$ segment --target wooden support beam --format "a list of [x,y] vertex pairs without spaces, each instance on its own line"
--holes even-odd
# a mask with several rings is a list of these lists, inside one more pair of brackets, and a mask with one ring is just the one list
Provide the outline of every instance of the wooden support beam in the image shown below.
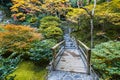
[[87,55],[87,69],[88,75],[90,75],[91,65],[91,60],[90,62],[91,54],[91,50],[88,50]]
[[55,49],[51,49],[53,50],[53,63],[52,61],[53,72],[55,69],[55,62],[56,50]]

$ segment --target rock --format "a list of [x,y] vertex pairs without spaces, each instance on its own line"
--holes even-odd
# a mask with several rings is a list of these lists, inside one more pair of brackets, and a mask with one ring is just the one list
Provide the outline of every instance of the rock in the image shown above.
[[65,76],[63,80],[72,80],[74,79],[70,76]]
[[81,76],[79,75],[75,75],[74,78],[77,79],[81,78]]

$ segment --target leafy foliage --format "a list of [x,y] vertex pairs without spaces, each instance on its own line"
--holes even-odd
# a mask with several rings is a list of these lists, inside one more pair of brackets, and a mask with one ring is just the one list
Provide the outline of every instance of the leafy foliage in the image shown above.
[[45,0],[45,4],[42,5],[42,6],[47,13],[48,14],[49,14],[60,17],[60,15],[65,15],[66,10],[69,6],[69,0]]
[[22,55],[18,56],[15,58],[11,59],[9,58],[5,59],[0,56],[0,65],[1,63],[0,68],[0,80],[6,80],[6,77],[16,69],[16,67],[21,60],[20,58],[21,56]]
[[40,10],[40,6],[39,5],[41,4],[39,0],[12,0],[13,6],[11,8],[12,13],[13,11],[13,15],[12,15],[15,20],[22,20],[20,21],[25,20],[27,14],[34,14]]
[[[120,13],[119,14],[120,10],[120,7],[119,9],[120,6],[119,6],[120,2],[117,0],[113,0],[113,1],[105,3],[103,3],[97,6],[96,11],[96,15],[95,16],[97,19],[99,24],[100,23],[104,23],[102,24],[107,23],[115,25],[120,25],[119,21]],[[104,6],[101,6],[102,5]]]
[[[109,40],[120,40],[120,36],[119,33],[120,35],[119,29],[120,31],[120,19],[119,21],[120,14],[120,10],[119,6],[120,2],[117,0],[111,0],[113,1],[101,3],[97,5],[95,9],[94,22],[94,38],[95,44],[99,44],[101,42],[105,42]],[[90,36],[91,35],[87,32],[90,32],[90,17],[86,11],[82,9],[74,8],[69,8],[69,11],[67,15],[67,19],[73,23],[77,25],[69,25],[76,31],[78,31],[73,33],[76,37],[77,38],[78,38],[83,41],[84,41],[89,44]],[[84,7],[87,8],[89,12],[92,10],[93,5],[92,4]],[[78,36],[81,35],[83,36]]]
[[48,28],[44,30],[46,32],[45,36],[47,37],[45,38],[53,38],[57,40],[62,39],[62,35],[63,33],[61,29],[57,27],[53,26],[52,27],[48,27]]
[[19,24],[30,25],[34,27],[38,27],[40,23],[39,24],[39,20],[45,16],[52,15],[52,16],[56,16],[61,17],[59,16],[64,15],[65,17],[66,11],[67,6],[68,8],[68,3],[67,5],[68,1],[67,0],[53,1],[55,0],[50,1],[52,0],[43,0],[45,1],[39,0],[20,0],[22,1],[16,0],[12,0],[13,5],[12,6],[10,9],[11,9],[13,19],[14,19],[16,24]]
[[42,62],[40,61],[44,62],[49,61],[52,59],[52,55],[51,48],[52,47],[55,45],[56,41],[54,40],[47,39],[49,40],[45,39],[47,40],[37,41],[33,43],[32,44],[32,48],[30,48],[30,59],[36,62]]
[[[24,59],[31,59],[32,61],[39,62],[49,62],[50,59],[51,61],[52,55],[51,50],[51,46],[52,48],[54,44],[55,46],[56,41],[54,40],[42,40],[41,42],[42,37],[40,33],[39,34],[35,28],[28,27],[30,26],[25,26],[9,24],[10,25],[3,26],[5,27],[1,26],[0,37],[0,44],[1,42],[0,47],[0,79],[2,80],[6,79],[6,75],[7,76],[13,72],[16,68],[16,67],[21,59],[21,58]],[[10,79],[13,79],[17,76],[11,76]]]
[[[19,56],[23,56],[21,57],[25,59],[25,58],[30,59],[36,62],[45,62],[51,60],[52,56],[51,50],[50,49],[56,42],[56,40],[61,40],[63,33],[63,32],[60,27],[61,23],[60,18],[64,16],[65,17],[70,21],[69,25],[70,27],[71,25],[74,30],[74,35],[82,41],[89,43],[90,37],[91,37],[89,33],[90,31],[90,17],[85,10],[77,8],[71,8],[69,2],[70,1],[72,6],[73,7],[77,7],[77,2],[78,0],[0,0],[0,4],[10,7],[11,6],[12,17],[14,18],[15,24],[19,24],[28,25],[35,27],[39,27],[40,32],[42,33],[45,38],[45,40],[41,40],[42,37],[40,33],[37,32],[37,30],[26,26],[16,25],[10,24],[3,27],[3,25],[0,25],[0,80],[4,80],[7,75],[13,71],[16,67],[19,61],[21,60]],[[107,3],[106,0],[97,0],[98,4],[95,10],[94,20],[94,24],[95,28],[94,33],[95,44],[97,44],[101,42],[101,41],[116,40],[116,42],[112,41],[111,41],[97,45],[96,46],[93,50],[92,60],[94,68],[99,71],[100,75],[102,75],[103,78],[107,80],[114,79],[118,80],[120,75],[120,68],[119,70],[120,64],[120,46],[118,40],[120,40],[120,9],[120,1],[118,0],[111,0]],[[91,4],[87,6],[85,6],[89,0],[82,0],[83,2],[83,6],[88,9],[88,12],[91,12],[93,5]],[[51,39],[56,39],[54,40],[49,40]],[[57,16],[58,17],[53,17],[53,16]],[[5,8],[8,13],[7,9]],[[11,76],[14,77],[16,76]],[[115,78],[117,77],[118,79]],[[14,78],[9,78],[12,79]]]
[[49,16],[47,16],[41,19],[41,25],[43,22],[43,24],[49,21],[49,22],[56,21],[58,23],[60,23],[60,19],[57,17]]
[[[112,0],[111,2],[107,2],[106,4],[106,2],[98,5],[97,6],[95,10],[96,14],[95,12],[95,19],[94,17],[95,21],[95,26],[97,24],[106,23],[115,25],[119,25],[120,13],[119,14],[120,10],[120,7],[119,9],[120,6],[119,6],[120,2],[117,0]],[[72,20],[76,20],[76,22],[79,17],[81,23],[81,20],[83,20],[82,16],[85,17],[89,17],[86,19],[87,18],[83,18],[86,20],[90,17],[89,16],[86,11],[82,9],[70,8],[68,14],[67,15],[68,19]],[[84,8],[87,8],[90,12],[91,10],[93,5],[89,5]]]
[[92,51],[92,63],[94,67],[102,76],[105,80],[114,80],[112,79],[116,80],[119,80],[120,76],[120,67],[119,69],[120,65],[120,42],[116,41],[117,42],[113,41],[109,41],[109,42],[102,43],[98,45],[96,45],[94,49]]
[[43,34],[45,37],[45,38],[49,38],[47,39],[52,38],[58,40],[62,38],[63,33],[61,29],[60,27],[59,29],[60,23],[60,19],[58,17],[48,16],[46,18],[45,16],[42,20],[41,18],[41,23],[40,30]]
[[0,47],[1,52],[0,54],[4,54],[8,55],[14,53],[19,54],[23,53],[21,54],[25,53],[26,54],[28,50],[31,46],[30,45],[31,43],[37,40],[40,40],[42,37],[40,33],[37,33],[35,29],[33,28],[28,27],[19,25],[17,25],[10,24],[5,26],[2,28],[6,31],[2,32],[0,32],[0,44],[1,42]]

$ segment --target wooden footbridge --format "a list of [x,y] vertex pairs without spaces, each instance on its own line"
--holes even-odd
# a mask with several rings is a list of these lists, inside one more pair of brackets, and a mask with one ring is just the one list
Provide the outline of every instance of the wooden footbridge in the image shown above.
[[62,41],[54,46],[55,47],[52,47],[53,55],[53,59],[50,63],[49,66],[49,74],[48,72],[47,80],[99,80],[98,77],[94,71],[91,66],[90,60],[91,56],[91,49],[89,48],[83,43],[79,40],[75,40],[75,38],[71,38],[69,34],[65,34],[64,39],[64,41]]

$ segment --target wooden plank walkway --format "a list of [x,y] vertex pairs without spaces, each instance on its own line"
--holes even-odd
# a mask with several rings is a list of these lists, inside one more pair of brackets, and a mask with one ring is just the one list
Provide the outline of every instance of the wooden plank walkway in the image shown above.
[[[48,72],[47,80],[99,80],[98,76],[96,74],[92,69],[91,67],[90,72],[90,73],[88,76],[87,65],[86,65],[87,63],[84,58],[81,51],[78,48],[75,40],[72,39],[69,35],[70,34],[65,34],[64,38],[65,42],[63,54],[58,56],[56,60],[55,59],[57,66],[55,66],[55,71],[51,70],[53,71],[50,70],[49,74]],[[51,69],[50,67],[49,69]]]
[[81,57],[78,50],[76,49],[64,49],[66,50],[62,53],[64,54],[62,55],[60,60],[56,67],[56,70],[54,71],[49,72],[47,78],[47,80],[99,80],[99,79],[95,72],[91,71],[90,75],[87,74],[86,66]]
[[74,72],[78,72],[87,73],[87,71],[86,68],[87,70],[86,66],[83,61],[80,55],[78,50],[76,49],[65,49],[65,50],[56,68],[56,70],[67,71]]

